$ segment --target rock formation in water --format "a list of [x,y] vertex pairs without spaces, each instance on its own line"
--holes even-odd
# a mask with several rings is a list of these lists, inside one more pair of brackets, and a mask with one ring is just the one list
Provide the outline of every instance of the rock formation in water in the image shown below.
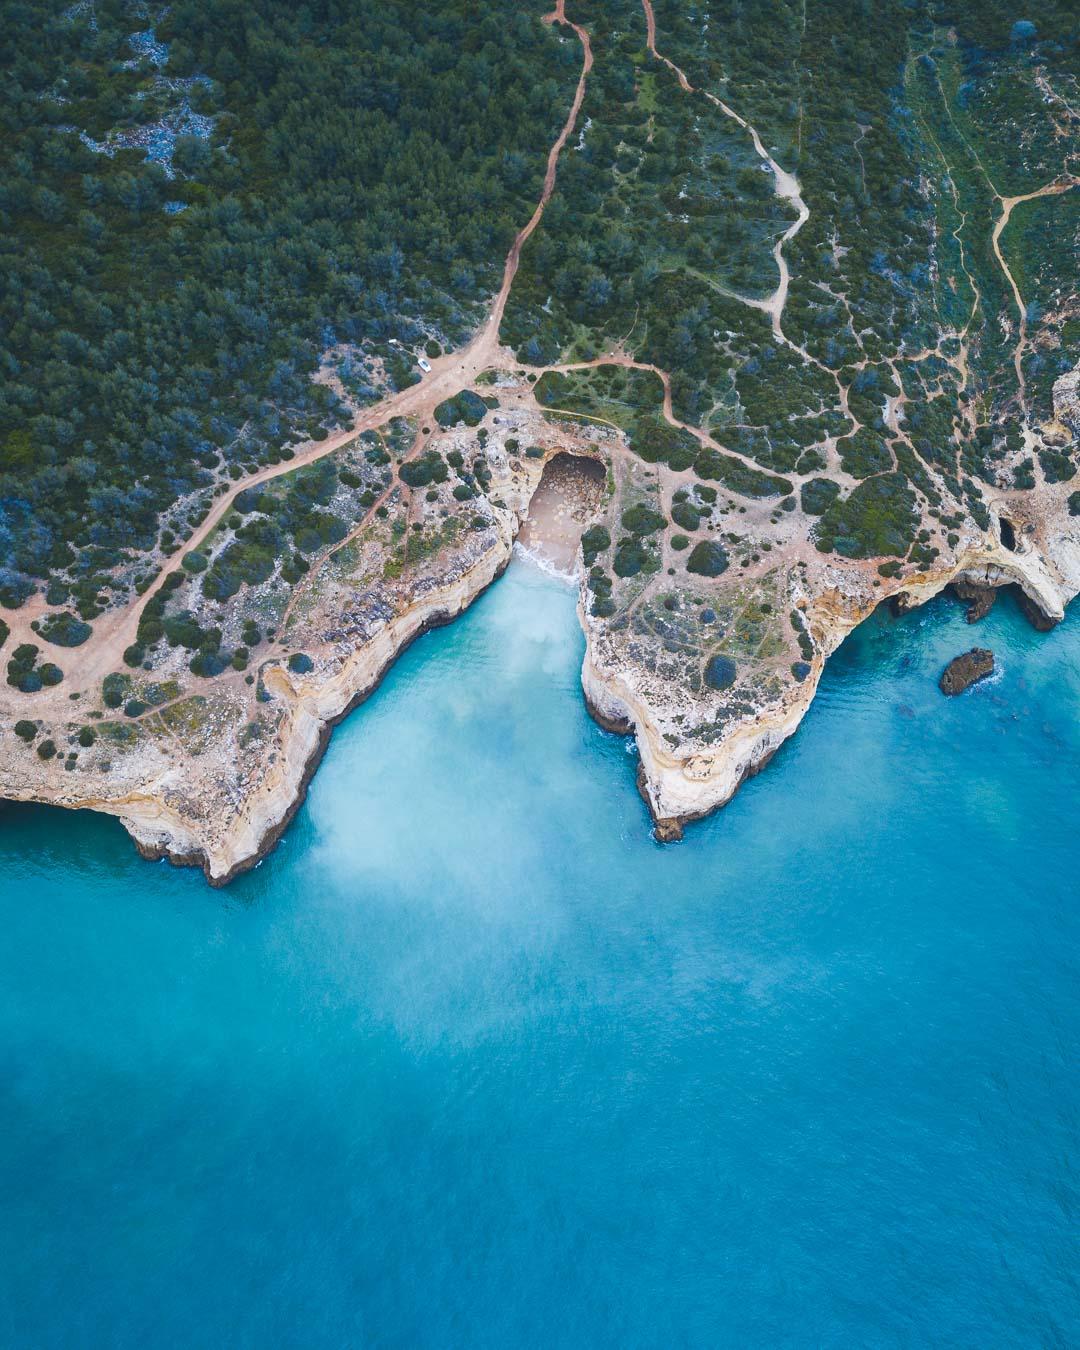
[[989,649],[981,648],[974,648],[950,660],[939,681],[941,692],[947,695],[957,695],[963,693],[974,684],[988,677],[993,673],[995,666],[993,653]]

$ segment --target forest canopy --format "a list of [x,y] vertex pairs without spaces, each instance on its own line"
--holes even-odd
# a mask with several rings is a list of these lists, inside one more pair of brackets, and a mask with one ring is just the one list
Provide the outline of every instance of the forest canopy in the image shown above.
[[[4,5],[0,37],[0,559],[0,601],[16,603],[47,577],[57,604],[73,592],[85,613],[135,580],[140,554],[159,546],[168,552],[206,510],[213,489],[342,418],[331,389],[310,379],[326,350],[345,343],[384,356],[391,383],[415,378],[387,341],[459,343],[478,320],[514,233],[535,205],[547,149],[564,115],[578,60],[540,20],[545,6],[496,0],[479,10],[465,0],[420,3],[318,0],[184,0],[159,10],[125,0],[18,0]],[[361,369],[357,395],[375,397]]]

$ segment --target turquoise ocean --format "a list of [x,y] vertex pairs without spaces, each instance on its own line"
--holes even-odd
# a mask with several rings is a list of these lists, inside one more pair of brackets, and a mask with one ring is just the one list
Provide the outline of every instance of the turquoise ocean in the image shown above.
[[[223,892],[194,873],[142,862],[115,821],[43,808],[0,806],[0,1344],[17,1347],[1065,1346],[1080,1343],[1080,618],[1039,636],[1007,597],[977,629],[945,598],[901,619],[875,615],[833,657],[803,728],[727,808],[666,848],[652,842],[628,744],[592,724],[579,696],[583,646],[570,589],[520,560],[461,620],[410,648],[372,699],[339,727],[305,804],[276,853]],[[957,700],[935,688],[943,664],[975,640],[996,650],[1001,673]]]

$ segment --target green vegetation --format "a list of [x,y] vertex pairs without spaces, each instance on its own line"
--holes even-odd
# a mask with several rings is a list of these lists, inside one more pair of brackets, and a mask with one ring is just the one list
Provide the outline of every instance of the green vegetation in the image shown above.
[[398,471],[399,477],[403,483],[412,488],[426,487],[430,484],[446,481],[449,471],[446,463],[437,451],[431,449],[418,459],[402,464]]
[[16,647],[7,664],[7,683],[25,693],[36,693],[44,687],[54,686],[62,681],[63,674],[59,667],[50,662],[38,663],[39,648],[35,644],[25,643]]
[[809,515],[822,516],[840,495],[840,488],[834,481],[823,478],[814,478],[803,484],[800,491],[800,499],[803,511]]
[[720,691],[728,689],[736,682],[737,670],[735,662],[725,655],[713,655],[706,664],[703,674],[703,678],[706,685],[713,690]]
[[817,533],[817,548],[823,552],[834,551],[849,558],[866,558],[878,556],[904,556],[907,552],[918,522],[914,496],[902,475],[894,473],[861,482],[847,497],[836,501],[822,514]]
[[626,578],[636,575],[644,569],[650,560],[650,553],[637,536],[629,536],[620,540],[615,552],[612,567],[618,577]]
[[666,524],[665,516],[644,504],[639,503],[623,512],[621,518],[623,528],[638,536],[644,536],[656,533],[664,528]]
[[727,570],[729,559],[727,552],[721,544],[712,540],[703,540],[696,544],[687,559],[686,566],[687,572],[712,578],[717,577]]
[[117,596],[134,583],[139,553],[177,546],[208,507],[215,483],[291,454],[290,443],[321,435],[343,415],[330,388],[309,379],[325,350],[335,347],[338,375],[361,402],[376,397],[372,361],[383,357],[392,383],[415,379],[414,364],[387,340],[436,349],[464,341],[497,283],[509,243],[536,203],[547,150],[565,113],[579,58],[534,11],[500,0],[480,11],[462,1],[301,7],[278,0],[182,0],[161,12],[149,38],[163,44],[164,65],[137,55],[128,37],[151,28],[145,9],[117,0],[67,8],[50,0],[8,6],[0,38],[0,277],[0,540],[0,601],[17,605],[40,581],[97,578]]
[[92,627],[69,612],[48,614],[36,630],[45,641],[63,647],[77,647],[86,641],[92,634]]
[[448,427],[462,422],[471,427],[478,426],[488,411],[488,406],[482,398],[468,389],[455,396],[440,403],[435,409],[435,417],[441,426]]
[[608,530],[602,525],[595,525],[588,528],[582,535],[581,544],[585,567],[591,567],[599,555],[607,551],[611,545],[611,536]]

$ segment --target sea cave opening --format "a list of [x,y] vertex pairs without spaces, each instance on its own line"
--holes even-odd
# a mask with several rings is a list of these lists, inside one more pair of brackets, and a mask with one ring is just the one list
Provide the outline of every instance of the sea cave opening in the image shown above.
[[539,483],[530,501],[528,514],[517,539],[526,551],[542,564],[564,574],[572,574],[575,569],[581,537],[599,509],[606,478],[605,466],[599,459],[560,451],[546,463]]

